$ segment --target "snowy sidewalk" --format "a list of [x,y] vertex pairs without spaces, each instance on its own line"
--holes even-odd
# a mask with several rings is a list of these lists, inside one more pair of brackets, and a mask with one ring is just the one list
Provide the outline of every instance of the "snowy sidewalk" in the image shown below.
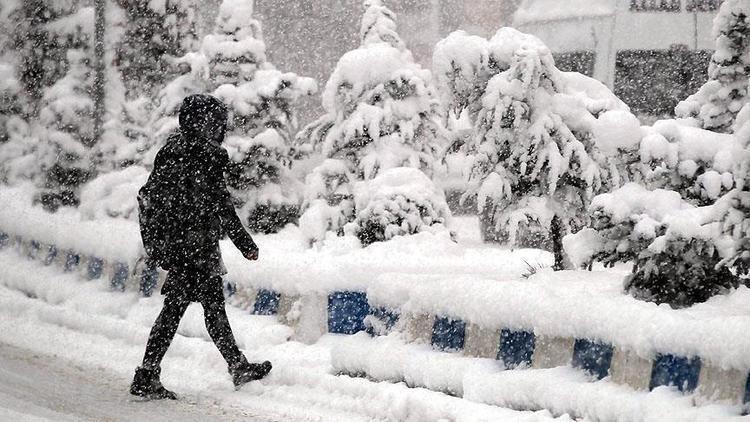
[[133,420],[162,420],[199,421],[242,420],[254,422],[275,421],[279,419],[259,417],[239,407],[222,405],[205,398],[194,401],[190,397],[179,401],[145,402],[134,401],[123,388],[130,380],[115,376],[103,370],[90,370],[82,368],[74,363],[54,356],[44,355],[0,343],[0,402],[0,420],[33,421],[72,421],[85,420],[108,421]]
[[[107,290],[106,283],[84,280],[76,274],[60,274],[58,270],[21,257],[16,252],[7,250],[0,252],[0,364],[1,378],[15,380],[0,390],[0,419],[37,417],[55,420],[199,420],[341,420],[432,421],[436,420],[469,421],[546,421],[554,419],[549,412],[521,412],[475,403],[422,389],[411,389],[402,384],[379,383],[331,374],[330,341],[326,338],[311,346],[286,341],[290,328],[278,324],[273,317],[253,316],[233,308],[229,308],[229,316],[241,347],[251,360],[266,358],[274,362],[274,370],[267,380],[246,386],[240,393],[234,391],[224,363],[205,331],[200,305],[191,305],[163,364],[163,382],[184,398],[181,402],[160,406],[156,403],[132,403],[126,391],[134,368],[140,360],[151,323],[160,309],[161,297],[140,298],[133,293],[114,293]],[[568,421],[569,417],[563,416],[557,420]]]

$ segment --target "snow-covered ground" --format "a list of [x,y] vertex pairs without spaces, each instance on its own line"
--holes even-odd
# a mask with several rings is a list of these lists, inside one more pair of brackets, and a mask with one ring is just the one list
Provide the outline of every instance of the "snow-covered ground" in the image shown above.
[[[555,419],[548,411],[534,412],[516,411],[477,403],[422,389],[412,389],[402,384],[381,383],[331,374],[331,348],[339,339],[331,335],[310,346],[287,341],[290,329],[278,324],[273,317],[253,316],[236,309],[230,309],[230,318],[240,345],[250,359],[269,359],[276,365],[269,378],[235,392],[224,363],[205,333],[199,304],[190,308],[163,363],[163,382],[184,397],[179,403],[133,403],[126,391],[134,368],[140,361],[150,325],[160,309],[161,297],[140,298],[134,293],[108,292],[106,283],[86,281],[77,274],[62,274],[55,268],[24,259],[13,250],[0,251],[0,371],[3,381],[0,391],[0,419],[25,420],[193,420],[362,420],[541,421]],[[557,420],[571,420],[563,415]]]

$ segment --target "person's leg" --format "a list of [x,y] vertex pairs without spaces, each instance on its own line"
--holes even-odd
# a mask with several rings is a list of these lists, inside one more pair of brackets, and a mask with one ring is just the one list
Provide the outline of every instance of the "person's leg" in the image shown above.
[[161,312],[155,321],[150,333],[143,359],[142,368],[151,370],[159,368],[162,360],[174,337],[178,328],[180,321],[184,314],[190,302],[184,299],[167,295],[164,300],[164,304]]
[[234,367],[246,359],[238,347],[226,314],[225,304],[223,300],[206,300],[202,302],[204,310],[204,317],[207,330],[210,336],[230,368]]
[[212,339],[227,363],[234,384],[237,388],[251,381],[262,379],[271,371],[272,367],[271,363],[267,361],[260,363],[249,363],[244,355],[239,349],[237,345],[226,313],[224,300],[222,298],[218,300],[205,300],[202,302],[207,330]]

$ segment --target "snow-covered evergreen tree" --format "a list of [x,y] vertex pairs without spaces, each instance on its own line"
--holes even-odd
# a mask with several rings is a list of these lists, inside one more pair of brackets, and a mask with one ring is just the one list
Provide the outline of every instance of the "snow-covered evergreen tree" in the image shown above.
[[[447,135],[443,125],[436,91],[432,84],[431,74],[416,63],[396,31],[393,13],[378,0],[364,1],[365,13],[361,23],[361,47],[344,54],[327,83],[322,99],[326,114],[303,130],[296,140],[299,151],[319,153],[329,159],[327,167],[333,162],[346,164],[346,171],[338,171],[333,178],[341,178],[345,173],[351,186],[343,190],[355,195],[354,181],[370,181],[392,168],[407,167],[419,170],[430,176],[447,142]],[[318,202],[310,202],[308,193],[307,213],[353,217],[357,223],[354,232],[366,243],[412,232],[405,225],[403,230],[390,230],[391,222],[373,214],[370,220],[361,213],[378,205],[374,203],[356,202],[356,198],[318,198]],[[400,210],[390,209],[392,215],[415,214],[412,206],[417,199],[405,196],[403,202],[394,196],[384,197],[375,195],[367,197],[385,207],[387,200],[392,206],[405,207]],[[340,224],[331,224],[331,217],[320,220],[303,215],[303,227],[309,234],[320,233],[320,227],[339,231]],[[320,177],[308,178],[307,190],[320,194]],[[423,219],[424,225],[414,225],[420,227],[439,223],[428,216],[415,215],[415,219]],[[323,202],[333,207],[338,202],[342,210],[321,212]],[[358,203],[354,213],[344,209],[351,206],[351,200]],[[442,210],[442,204],[435,203],[432,208]],[[445,198],[430,197],[437,202]],[[433,186],[423,186],[424,190],[430,190]]]
[[[475,155],[474,167],[470,178],[471,188],[467,195],[475,194],[485,225],[493,227],[512,244],[516,243],[517,235],[522,232],[538,238],[551,240],[556,269],[564,266],[562,239],[564,232],[584,226],[587,205],[593,195],[628,180],[630,175],[622,166],[622,156],[630,156],[640,140],[640,126],[637,119],[602,85],[581,75],[563,73],[556,68],[550,51],[538,39],[504,27],[489,42],[488,53],[468,50],[464,58],[458,50],[458,59],[442,58],[440,62],[456,68],[458,74],[467,74],[460,69],[470,69],[468,81],[477,80],[476,74],[486,74],[484,61],[494,63],[490,66],[501,71],[489,79],[477,110],[473,112],[475,133],[465,147],[467,152]],[[462,107],[472,107],[476,102],[476,94],[467,94],[477,82],[463,84],[454,103]],[[480,62],[456,66],[459,60]],[[480,49],[485,48],[479,43],[473,43]]]
[[179,125],[178,118],[179,109],[182,102],[188,95],[208,92],[209,88],[208,64],[205,56],[199,52],[191,52],[174,61],[172,65],[179,71],[179,75],[169,82],[159,91],[149,126],[150,136],[146,145],[139,149],[139,155],[144,165],[151,166],[156,154],[171,133],[178,129]]
[[12,184],[17,181],[33,179],[38,168],[35,164],[33,153],[36,142],[32,139],[31,128],[23,116],[20,96],[21,84],[16,76],[13,64],[9,63],[0,63],[0,183]]
[[163,87],[166,79],[171,73],[169,61],[197,48],[198,40],[195,22],[196,18],[196,3],[192,0],[167,0],[163,1],[141,0],[116,0],[126,16],[125,33],[116,47],[115,62],[122,73],[128,99],[135,99],[141,96],[152,97]]
[[679,117],[691,117],[696,119],[702,128],[719,132],[731,132],[736,117],[741,108],[748,102],[748,96],[750,68],[750,0],[725,0],[722,5],[714,22],[714,34],[716,38],[716,48],[709,67],[709,81],[704,84],[698,92],[679,104],[676,110]]
[[13,120],[18,119],[22,111],[20,101],[20,84],[18,80],[15,76],[14,68],[12,64],[0,62],[0,144],[6,143],[10,138],[11,125],[13,125]]
[[228,184],[235,200],[240,207],[240,215],[252,231],[267,233],[276,232],[287,224],[297,221],[301,199],[301,183],[291,175],[291,141],[297,129],[297,118],[294,108],[301,97],[313,94],[317,88],[314,80],[291,73],[282,73],[267,61],[260,23],[253,18],[252,3],[238,0],[224,0],[219,11],[214,32],[203,39],[201,52],[207,57],[211,86],[215,87],[214,94],[226,103],[230,112],[229,136],[225,144],[232,161],[228,173]]
[[37,157],[46,175],[40,197],[42,204],[49,209],[55,210],[61,205],[78,205],[78,188],[91,177],[93,170],[91,159],[91,148],[94,139],[93,116],[93,102],[90,91],[93,82],[88,56],[84,50],[69,50],[67,59],[69,64],[69,69],[66,75],[47,90],[43,98],[39,121],[44,130],[39,138],[43,145],[37,152]]
[[9,16],[15,24],[12,41],[19,57],[18,74],[27,102],[25,109],[28,115],[35,116],[38,112],[44,89],[65,75],[67,66],[66,59],[68,49],[85,48],[93,32],[93,8],[89,7],[81,0],[24,0]]
[[169,83],[160,91],[152,125],[154,133],[143,159],[145,164],[150,165],[155,153],[170,133],[178,128],[177,116],[181,102],[187,95],[208,91],[223,101],[230,111],[229,133],[225,144],[232,160],[228,174],[228,183],[243,220],[247,221],[253,231],[274,232],[297,219],[301,202],[300,183],[293,178],[289,170],[291,163],[291,141],[297,129],[296,105],[301,97],[313,94],[317,88],[314,80],[291,73],[282,73],[267,61],[260,23],[253,18],[252,2],[240,0],[224,0],[220,7],[213,32],[204,37],[199,50],[191,52],[172,62],[183,73]]

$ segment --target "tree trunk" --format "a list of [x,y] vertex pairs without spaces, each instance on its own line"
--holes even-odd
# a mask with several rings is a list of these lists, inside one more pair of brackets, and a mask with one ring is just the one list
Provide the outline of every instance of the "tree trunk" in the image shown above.
[[95,76],[93,89],[94,111],[94,134],[93,143],[98,142],[102,134],[103,121],[105,110],[105,72],[106,68],[105,61],[104,41],[105,23],[105,6],[106,0],[96,0],[95,5],[94,51],[94,66]]
[[554,258],[553,270],[557,271],[564,270],[566,266],[565,263],[565,255],[562,241],[564,234],[564,230],[562,222],[557,213],[553,218],[551,224],[551,234]]

